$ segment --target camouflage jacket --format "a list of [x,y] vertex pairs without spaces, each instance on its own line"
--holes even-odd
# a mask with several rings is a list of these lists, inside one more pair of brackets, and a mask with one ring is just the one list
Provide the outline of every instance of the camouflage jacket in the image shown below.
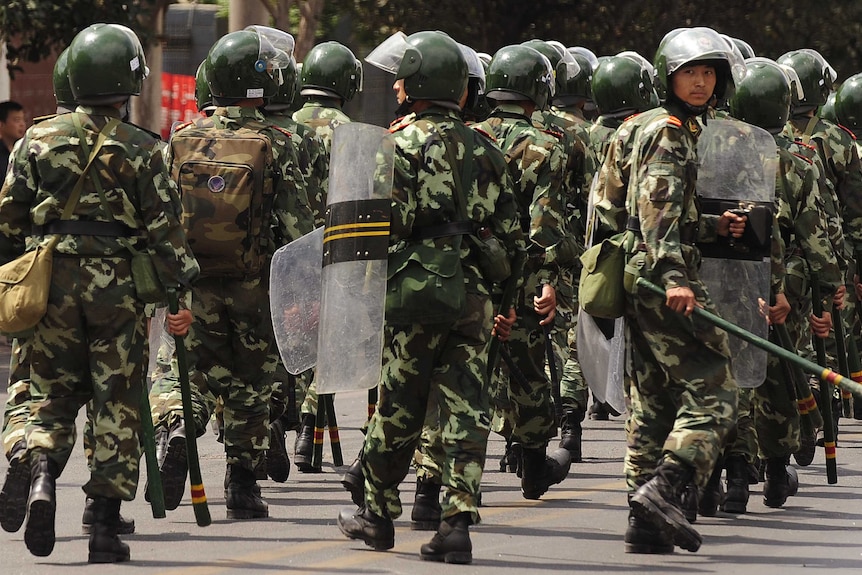
[[566,232],[565,209],[565,198],[563,190],[566,157],[559,136],[536,128],[521,106],[509,103],[497,106],[490,117],[474,127],[493,135],[504,154],[513,183],[515,196],[521,220],[521,228],[527,239],[528,262],[525,268],[525,277],[556,286],[559,279],[559,266],[554,260],[554,247],[562,241]]
[[[417,114],[410,114],[399,120],[390,128],[396,143],[392,204],[390,252],[404,249],[415,234],[423,229],[461,220],[455,198],[459,198],[455,178],[460,178],[461,165],[453,168],[446,143],[448,141],[457,161],[463,162],[465,150],[471,149],[473,154],[471,188],[465,191],[467,218],[479,226],[489,227],[511,255],[525,248],[512,186],[503,155],[490,138],[478,132],[474,133],[473,141],[468,148],[456,127],[464,124],[456,111],[439,106],[433,106]],[[490,295],[491,286],[483,279],[469,242],[461,241],[461,258],[468,292]],[[443,249],[453,244],[453,235],[438,238],[420,240]]]
[[323,142],[327,160],[331,156],[332,136],[335,129],[340,125],[351,121],[349,117],[339,108],[330,104],[332,99],[311,99],[292,115],[294,121],[310,127]]
[[806,144],[814,144],[821,158],[826,178],[831,181],[841,206],[841,212],[844,234],[854,250],[862,249],[862,165],[855,146],[855,137],[847,130],[826,120],[815,117],[795,117],[790,120],[785,128],[785,134]]
[[788,254],[801,253],[812,271],[818,273],[822,283],[830,286],[833,292],[841,282],[841,271],[828,232],[828,218],[823,202],[823,195],[818,188],[821,184],[817,169],[812,161],[794,152],[794,145],[786,136],[776,135],[775,140],[779,148],[779,160],[776,181],[776,198],[777,218],[780,232],[784,237]]
[[614,133],[628,116],[626,118],[600,115],[590,127],[589,131],[590,147],[595,159],[597,166],[600,167],[604,161]]
[[[229,107],[218,107],[210,118],[218,129],[237,129],[241,127],[252,129],[267,135],[271,139],[274,169],[278,175],[274,179],[273,221],[266,243],[266,251],[271,255],[281,246],[300,237],[314,229],[314,216],[307,196],[306,185],[300,166],[296,151],[289,132],[275,127],[255,108],[231,106]],[[175,133],[178,133],[190,125],[180,126]],[[168,166],[172,168],[172,158],[168,161]]]
[[314,223],[315,227],[323,226],[326,207],[329,171],[328,161],[323,141],[315,133],[312,129],[293,120],[289,115],[275,113],[267,115],[267,119],[275,125],[289,132],[296,151],[300,169],[305,179],[308,198],[314,214]]
[[[150,252],[162,285],[189,287],[199,273],[199,267],[189,248],[179,218],[176,186],[170,178],[158,140],[148,132],[121,121],[107,136],[89,174],[98,174],[111,214],[105,213],[91,176],[87,178],[71,219],[95,222],[117,222],[132,230],[135,247]],[[39,227],[46,226],[60,219],[69,197],[87,162],[72,117],[77,114],[90,149],[94,146],[99,133],[111,118],[120,118],[117,108],[80,106],[78,112],[59,115],[30,127],[24,137],[16,144],[11,165],[0,193],[0,264],[9,261],[46,240]],[[62,234],[55,248],[55,253],[95,257],[130,256],[125,239],[103,235],[80,235]]]
[[646,111],[625,121],[615,133],[599,175],[594,194],[599,237],[605,237],[626,229],[629,217],[628,202],[633,205],[638,224],[637,236],[646,255],[642,273],[667,289],[680,286],[687,287],[696,274],[698,255],[693,243],[695,239],[707,239],[708,233],[699,233],[698,226],[714,231],[714,222],[707,223],[701,216],[695,192],[697,169],[697,138],[701,129],[696,120],[668,106]]

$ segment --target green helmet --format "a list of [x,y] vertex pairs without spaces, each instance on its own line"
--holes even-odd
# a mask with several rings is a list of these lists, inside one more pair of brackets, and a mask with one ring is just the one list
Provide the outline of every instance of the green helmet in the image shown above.
[[396,80],[403,79],[405,92],[413,100],[440,100],[460,103],[461,98],[467,89],[468,77],[467,64],[457,42],[443,32],[435,31],[423,31],[407,36],[400,32],[396,32],[372,51],[365,59],[371,65],[395,74]]
[[837,124],[841,123],[838,118],[835,108],[835,102],[837,95],[837,91],[834,91],[829,94],[825,103],[818,109],[817,115],[821,118]]
[[132,95],[140,95],[143,80],[147,77],[149,71],[146,65],[143,49],[139,40],[133,31],[123,25],[98,23],[87,27],[76,35],[68,49],[68,75],[74,100],[81,104],[107,104],[125,101]]
[[350,101],[356,93],[362,91],[362,65],[349,48],[337,42],[331,41],[316,45],[309,51],[304,61],[300,78],[301,94],[306,95],[320,95],[340,98],[345,102]]
[[856,134],[862,133],[862,73],[858,73],[845,80],[836,93],[835,98],[835,114],[839,123],[852,131]]
[[746,76],[737,84],[735,93],[729,101],[730,114],[736,118],[774,133],[783,129],[789,117],[791,101],[791,85],[785,72],[777,63],[766,58],[757,57],[746,60]]
[[288,66],[293,54],[294,41],[291,35],[277,29],[261,26],[252,26],[243,30],[230,33],[221,38],[211,47],[206,59],[206,78],[215,103],[222,105],[230,105],[240,100],[262,98],[267,100],[276,95],[279,87],[283,81],[282,70]]
[[72,91],[68,73],[68,57],[69,49],[67,48],[62,51],[58,57],[53,70],[53,88],[56,101],[58,107],[63,107],[72,110],[76,107],[76,103],[74,95]]
[[294,58],[293,57],[287,67],[282,70],[283,81],[276,94],[266,106],[266,110],[271,111],[280,111],[290,109],[295,99],[298,88],[298,82],[297,78],[298,74],[297,64]]
[[532,100],[538,109],[544,109],[554,94],[554,72],[550,61],[543,54],[528,46],[514,45],[501,48],[495,53],[489,66],[486,83],[489,98],[496,100]]
[[595,56],[591,59],[583,52],[579,50],[571,50],[564,48],[572,57],[578,65],[579,71],[576,75],[568,78],[562,92],[558,93],[557,98],[564,97],[567,95],[582,99],[589,101],[593,101],[592,85],[593,77],[595,70],[593,63]]
[[[582,71],[577,61],[559,42],[545,41],[535,39],[523,43],[522,45],[532,47],[548,58],[554,71],[554,99],[576,95],[568,89],[575,84]],[[572,103],[568,101],[564,105]]]
[[735,84],[745,73],[745,64],[725,40],[714,30],[704,27],[678,28],[665,35],[658,48],[654,60],[654,65],[656,72],[656,88],[661,99],[667,99],[670,95],[668,91],[670,76],[685,65],[701,62],[708,62],[715,65],[717,78],[714,95],[720,101],[732,96]]
[[804,96],[800,98],[794,97],[793,103],[794,107],[802,107],[806,109],[812,109],[825,103],[828,96],[837,77],[836,72],[819,53],[811,49],[802,49],[787,52],[778,59],[778,63],[790,66],[795,70],[799,78],[801,88]]
[[658,103],[658,97],[652,82],[651,66],[648,68],[634,58],[618,55],[605,59],[600,63],[593,76],[593,97],[600,114],[605,115],[626,112],[630,113],[643,111],[656,107]]
[[735,45],[741,54],[744,59],[754,58],[756,55],[752,48],[750,44],[743,40],[738,38],[731,37],[731,40]]
[[195,77],[195,98],[198,111],[203,111],[204,109],[213,105],[212,95],[206,77],[206,60],[204,60],[198,66]]

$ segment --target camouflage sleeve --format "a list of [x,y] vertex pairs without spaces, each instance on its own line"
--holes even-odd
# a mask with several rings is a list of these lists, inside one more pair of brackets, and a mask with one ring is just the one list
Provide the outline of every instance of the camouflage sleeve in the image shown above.
[[[314,215],[308,199],[305,180],[301,172],[296,167],[298,163],[295,150],[288,144],[283,146],[273,146],[274,162],[279,168],[279,173],[276,177],[273,211],[275,219],[277,243],[288,243],[314,230]],[[281,246],[275,244],[273,251]]]
[[838,181],[836,189],[842,208],[843,229],[846,237],[850,242],[854,251],[862,250],[862,165],[852,136],[836,125],[829,128],[834,134],[830,141],[835,142],[831,159]]
[[624,164],[624,143],[621,137],[611,139],[606,156],[597,176],[598,180],[592,194],[592,200],[594,207],[594,221],[589,223],[587,229],[588,235],[593,229],[594,243],[619,232],[625,229],[628,215],[626,202],[627,198],[628,177]]
[[631,169],[637,172],[636,209],[647,254],[647,261],[656,277],[660,278],[664,288],[688,287],[688,274],[681,248],[681,227],[691,216],[691,207],[686,205],[687,168],[695,161],[687,144],[684,140],[681,128],[668,124],[664,124],[644,137],[638,145],[640,153],[640,162]]
[[144,155],[143,164],[138,173],[137,199],[141,217],[147,232],[147,245],[162,283],[168,287],[179,286],[188,289],[199,274],[200,269],[188,245],[179,217],[181,207],[178,212],[179,195],[175,184],[170,176],[163,158],[163,148],[155,145],[150,153]]
[[835,290],[842,282],[841,268],[834,249],[828,233],[828,218],[822,200],[823,192],[819,191],[819,180],[815,166],[806,164],[807,168],[801,175],[796,172],[788,175],[789,184],[797,188],[799,198],[798,211],[793,222],[794,236],[811,270],[819,274],[821,283],[828,284]]
[[29,139],[29,130],[13,147],[6,176],[0,189],[0,266],[20,256],[25,251],[25,238],[31,231],[30,210],[35,198],[35,193],[37,186],[28,157]]
[[416,207],[415,196],[409,191],[416,179],[417,170],[415,166],[415,158],[404,152],[401,145],[396,144],[394,159],[394,166],[390,229],[390,243],[394,244],[409,237],[412,233]]
[[785,245],[782,236],[778,231],[778,217],[774,214],[772,230],[773,229],[770,258],[770,265],[771,275],[770,286],[773,293],[784,293],[784,280],[786,272],[784,263],[785,253]]

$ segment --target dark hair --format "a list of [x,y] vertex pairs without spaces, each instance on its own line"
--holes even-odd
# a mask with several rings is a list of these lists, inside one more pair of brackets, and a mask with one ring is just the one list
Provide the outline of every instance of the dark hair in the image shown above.
[[24,107],[19,103],[15,101],[9,100],[8,101],[0,102],[0,122],[7,122],[9,112],[22,111],[24,110]]

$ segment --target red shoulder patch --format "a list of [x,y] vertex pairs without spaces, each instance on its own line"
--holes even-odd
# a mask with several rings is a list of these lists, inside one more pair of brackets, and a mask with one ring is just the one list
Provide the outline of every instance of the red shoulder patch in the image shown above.
[[811,150],[816,152],[817,148],[814,144],[807,143],[802,140],[803,139],[796,138],[795,140],[794,138],[794,143]]
[[476,127],[475,123],[474,125],[470,127],[475,131],[483,135],[488,138],[492,141],[495,142],[497,141],[496,137],[481,128]]
[[402,117],[398,118],[391,123],[389,128],[389,132],[392,133],[396,132],[410,125],[411,121],[406,115]]
[[682,127],[682,122],[678,117],[671,115],[672,116],[668,116],[667,121],[668,123],[677,127]]
[[813,165],[813,160],[810,159],[800,154],[791,151],[791,154],[803,160],[807,163],[811,165]]
[[563,140],[564,138],[564,134],[558,131],[546,129],[541,129],[540,131],[547,134],[554,136],[555,138],[559,140]]
[[176,126],[173,130],[173,134],[185,128],[194,124],[196,123],[193,121],[189,121],[187,122],[181,123]]
[[636,112],[626,117],[623,121],[627,121],[637,116],[642,112]]
[[850,135],[850,136],[854,141],[857,139],[855,135],[850,129],[846,127],[841,124],[836,124],[836,125]]
[[285,134],[288,138],[292,138],[292,133],[287,130],[283,128],[278,126],[272,125],[271,127],[276,130]]

